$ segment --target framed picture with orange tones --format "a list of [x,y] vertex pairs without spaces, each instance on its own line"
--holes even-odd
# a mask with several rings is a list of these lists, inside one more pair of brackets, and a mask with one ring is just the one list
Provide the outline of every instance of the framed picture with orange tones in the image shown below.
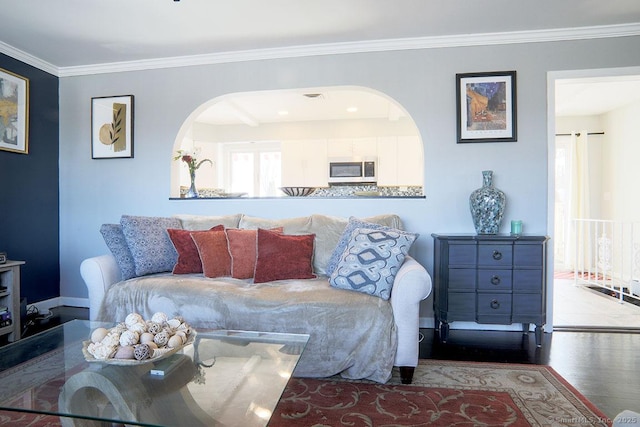
[[484,142],[512,142],[517,141],[516,86],[516,71],[506,71],[504,72],[491,72],[456,74],[457,116],[457,143]]

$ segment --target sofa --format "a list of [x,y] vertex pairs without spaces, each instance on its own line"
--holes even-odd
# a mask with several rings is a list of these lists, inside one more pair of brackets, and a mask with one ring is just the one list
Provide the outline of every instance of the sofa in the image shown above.
[[309,334],[309,340],[294,373],[301,377],[329,377],[337,374],[350,379],[366,379],[382,383],[389,381],[394,366],[399,367],[403,383],[410,383],[418,360],[420,302],[430,295],[432,288],[431,276],[408,252],[418,235],[404,230],[400,217],[392,214],[361,218],[346,218],[315,214],[304,217],[273,219],[237,214],[218,216],[196,215],[175,215],[171,217],[151,217],[122,215],[119,223],[102,225],[100,229],[109,252],[88,258],[81,263],[80,272],[88,290],[91,320],[121,322],[129,313],[138,313],[147,319],[156,312],[163,312],[170,316],[181,316],[197,330],[227,329]]

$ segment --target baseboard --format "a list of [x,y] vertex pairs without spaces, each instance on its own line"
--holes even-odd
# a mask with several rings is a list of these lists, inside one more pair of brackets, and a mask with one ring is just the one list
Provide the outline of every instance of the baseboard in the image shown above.
[[45,300],[30,304],[28,304],[28,307],[32,306],[36,307],[39,313],[45,313],[56,307],[63,306],[80,307],[85,308],[89,308],[89,302],[88,298],[61,297],[51,298],[52,299]]

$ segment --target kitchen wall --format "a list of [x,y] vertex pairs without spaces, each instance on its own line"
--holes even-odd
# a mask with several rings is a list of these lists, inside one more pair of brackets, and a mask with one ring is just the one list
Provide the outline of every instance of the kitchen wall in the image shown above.
[[[83,258],[107,252],[98,230],[101,223],[118,221],[121,214],[168,215],[178,213],[211,214],[243,213],[274,218],[320,213],[345,216],[365,216],[391,212],[401,215],[407,229],[421,233],[412,254],[432,272],[433,250],[430,233],[474,233],[468,206],[468,195],[481,185],[481,170],[494,170],[494,184],[508,196],[502,231],[508,232],[510,218],[522,219],[526,233],[549,234],[547,195],[548,179],[547,152],[547,75],[548,71],[634,66],[640,65],[640,59],[627,53],[639,50],[640,36],[592,40],[428,49],[333,55],[254,61],[68,77],[60,78],[60,241],[61,295],[66,303],[84,303],[87,294],[79,274],[79,266]],[[172,159],[175,140],[188,116],[200,105],[213,98],[228,93],[332,85],[359,85],[385,93],[403,105],[416,123],[424,145],[425,199],[381,199],[169,200],[171,184],[169,169],[178,167]],[[456,144],[455,74],[468,72],[517,70],[518,142]],[[135,95],[135,155],[134,159],[92,160],[90,153],[90,97],[125,94]],[[423,304],[422,325],[432,322],[431,298]]]

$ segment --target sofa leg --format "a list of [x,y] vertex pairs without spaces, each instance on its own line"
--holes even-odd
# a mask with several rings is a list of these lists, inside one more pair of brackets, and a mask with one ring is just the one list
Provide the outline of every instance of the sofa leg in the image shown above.
[[413,378],[415,367],[404,366],[400,366],[402,367],[399,367],[401,380],[402,384],[411,384]]

